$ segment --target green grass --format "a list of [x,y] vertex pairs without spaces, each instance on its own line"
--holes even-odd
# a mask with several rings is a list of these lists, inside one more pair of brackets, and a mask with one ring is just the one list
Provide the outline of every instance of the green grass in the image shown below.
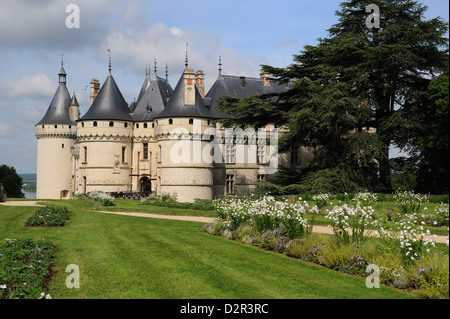
[[[161,298],[167,299],[188,298],[274,298],[290,299],[315,298],[367,298],[400,299],[414,297],[399,290],[384,286],[379,289],[366,289],[365,279],[341,273],[279,254],[206,234],[202,230],[202,223],[103,214],[89,211],[85,203],[75,201],[68,207],[72,210],[70,222],[65,227],[24,227],[26,219],[37,209],[32,207],[0,207],[0,240],[7,238],[45,238],[57,246],[53,279],[48,287],[52,298]],[[68,289],[65,285],[66,276],[65,267],[70,264],[77,264],[80,269],[80,289]],[[116,208],[131,207],[136,203],[120,203]]]

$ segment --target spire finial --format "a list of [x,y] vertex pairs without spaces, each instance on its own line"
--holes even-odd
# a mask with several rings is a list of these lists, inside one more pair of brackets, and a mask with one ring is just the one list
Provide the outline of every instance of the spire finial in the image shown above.
[[109,62],[108,66],[109,74],[111,74],[111,50],[109,49],[107,50],[109,54]]
[[168,65],[166,61],[166,68],[165,66],[166,72],[165,70],[166,81],[168,81]]
[[221,56],[219,56],[219,65],[218,63],[219,67],[219,78],[221,75],[222,71],[222,67]]
[[63,58],[64,54],[62,52],[61,55],[61,66],[60,70],[58,74],[59,78],[59,83],[65,85],[66,81],[66,73],[63,64]]
[[155,57],[154,62],[154,68],[155,78],[157,78],[157,60]]
[[186,42],[186,52],[185,65],[186,69],[188,66],[188,42]]

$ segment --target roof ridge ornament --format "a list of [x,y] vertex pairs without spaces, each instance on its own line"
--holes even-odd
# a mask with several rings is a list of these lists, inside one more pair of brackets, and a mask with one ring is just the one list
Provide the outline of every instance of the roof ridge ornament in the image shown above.
[[108,48],[107,50],[109,54],[109,60],[108,69],[110,76],[111,74],[111,50]]
[[63,58],[64,54],[62,52],[61,55],[61,66],[60,70],[58,74],[59,78],[59,84],[65,84],[66,82],[66,75],[67,75],[64,68],[63,63]]
[[157,60],[155,57],[154,62],[154,67],[155,79],[157,79]]
[[186,52],[185,65],[186,69],[188,66],[188,42],[186,42]]
[[165,72],[166,82],[168,82],[168,65],[166,61],[166,68],[165,66],[166,71]]
[[219,70],[218,68],[219,72],[219,77],[223,76],[222,75],[222,65],[221,56],[219,56],[219,61],[218,66],[219,64]]

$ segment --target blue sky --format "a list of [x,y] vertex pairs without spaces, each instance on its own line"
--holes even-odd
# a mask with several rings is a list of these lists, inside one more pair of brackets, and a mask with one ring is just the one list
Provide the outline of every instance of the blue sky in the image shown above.
[[[307,44],[315,45],[317,38],[326,37],[328,28],[337,22],[335,11],[339,9],[339,0],[304,1],[294,0],[269,1],[265,0],[229,0],[225,1],[205,0],[178,1],[174,0],[158,1],[133,0],[129,1],[109,0],[0,0],[0,163],[14,166],[19,173],[36,173],[36,139],[34,135],[34,125],[43,117],[57,87],[62,51],[64,55],[64,66],[67,73],[67,85],[70,92],[75,92],[81,105],[81,114],[85,113],[89,103],[89,82],[94,77],[103,82],[107,76],[108,48],[111,48],[113,75],[126,100],[130,103],[138,94],[145,76],[145,64],[151,64],[152,77],[155,58],[158,76],[164,76],[166,62],[169,70],[169,81],[174,87],[184,67],[185,49],[188,42],[189,66],[196,70],[201,69],[205,71],[207,88],[212,85],[218,74],[218,56],[222,56],[223,74],[258,76],[260,63],[284,68],[292,62],[292,55],[296,54]],[[421,2],[429,7],[427,18],[441,17],[448,21],[449,0],[426,0]],[[68,29],[64,23],[67,17],[66,6],[73,3],[80,7],[80,29]]]

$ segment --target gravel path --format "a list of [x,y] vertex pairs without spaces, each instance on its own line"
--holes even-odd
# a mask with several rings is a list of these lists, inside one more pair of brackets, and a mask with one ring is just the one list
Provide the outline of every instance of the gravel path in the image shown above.
[[[109,214],[116,214],[120,215],[140,217],[153,218],[166,219],[186,221],[190,221],[206,223],[214,223],[217,219],[212,217],[192,216],[188,216],[166,215],[146,213],[130,212],[122,212],[104,211],[100,211],[96,210],[96,212],[104,213]],[[9,206],[43,206],[38,204],[38,201],[6,201],[8,202],[0,203],[0,205]],[[322,233],[332,234],[333,233],[331,228],[326,226],[313,226],[313,232]],[[433,240],[437,243],[448,243],[448,236],[439,236],[427,236],[424,238]]]
[[38,203],[38,201],[8,201],[0,203],[0,207],[1,205],[6,206],[28,206],[26,207],[33,206],[44,206],[36,203]]

